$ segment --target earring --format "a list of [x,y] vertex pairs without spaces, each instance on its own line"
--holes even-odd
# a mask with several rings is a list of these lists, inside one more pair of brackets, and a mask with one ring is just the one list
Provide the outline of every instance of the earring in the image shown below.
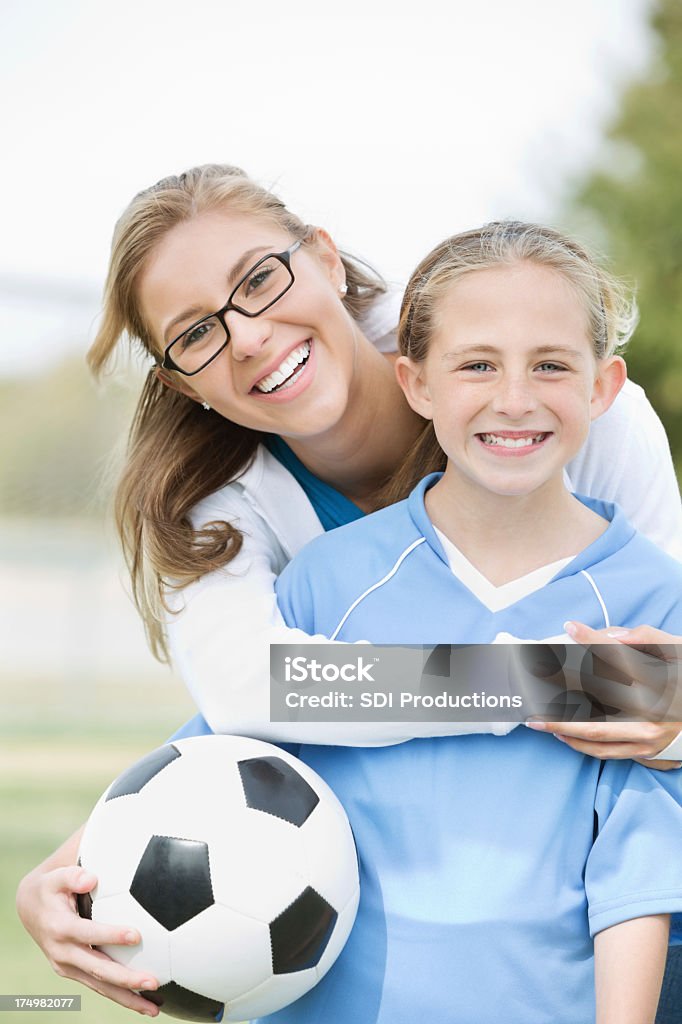
[[338,289],[339,295],[343,297],[347,294],[348,288],[347,284],[345,282],[339,286]]
[[210,405],[205,401],[204,400],[201,404],[203,409],[206,411],[210,411],[211,409]]

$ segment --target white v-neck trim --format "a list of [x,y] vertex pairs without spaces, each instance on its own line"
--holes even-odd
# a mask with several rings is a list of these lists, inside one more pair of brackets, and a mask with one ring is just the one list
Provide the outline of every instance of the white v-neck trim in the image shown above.
[[575,556],[566,557],[540,567],[525,575],[500,586],[495,586],[476,568],[442,531],[434,526],[435,531],[442,545],[452,572],[490,612],[496,612],[506,608],[541,589],[559,572],[572,561]]

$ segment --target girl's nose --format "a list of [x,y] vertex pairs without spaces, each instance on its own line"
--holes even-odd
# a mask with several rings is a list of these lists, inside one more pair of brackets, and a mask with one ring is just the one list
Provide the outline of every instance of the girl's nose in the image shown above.
[[522,419],[526,415],[536,409],[537,403],[531,383],[526,377],[508,376],[502,379],[497,387],[491,403],[493,410],[497,413],[514,420]]
[[230,335],[230,346],[232,357],[238,361],[257,355],[270,338],[272,334],[272,323],[264,316],[250,318],[236,311],[232,310],[225,314],[225,319]]

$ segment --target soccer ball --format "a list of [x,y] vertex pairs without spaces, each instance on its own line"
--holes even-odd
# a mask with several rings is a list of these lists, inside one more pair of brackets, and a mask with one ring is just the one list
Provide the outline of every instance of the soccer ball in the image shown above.
[[345,943],[355,919],[359,896],[357,859],[351,829],[342,806],[325,782],[308,766],[276,746],[242,737],[208,736],[175,741],[146,755],[115,780],[96,804],[83,834],[78,862],[98,877],[93,893],[78,897],[79,913],[95,921],[135,926],[143,941],[136,947],[108,946],[99,947],[118,962],[156,975],[160,989],[143,995],[174,1016],[197,1021],[240,1021],[274,1012],[303,995],[329,970]]

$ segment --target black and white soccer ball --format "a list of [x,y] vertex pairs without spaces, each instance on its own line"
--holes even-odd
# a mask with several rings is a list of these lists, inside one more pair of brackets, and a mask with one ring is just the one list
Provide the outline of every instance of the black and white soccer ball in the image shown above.
[[137,947],[101,946],[116,961],[156,975],[160,988],[144,995],[172,1015],[195,1021],[240,1021],[274,1012],[303,995],[327,972],[343,948],[354,921],[360,896],[357,861],[351,828],[341,804],[324,781],[303,762],[271,744],[240,737],[208,736],[175,741],[150,753],[119,776],[98,801],[85,828],[78,860],[98,878],[94,892],[78,898],[79,913],[96,921],[137,927],[143,939]]

